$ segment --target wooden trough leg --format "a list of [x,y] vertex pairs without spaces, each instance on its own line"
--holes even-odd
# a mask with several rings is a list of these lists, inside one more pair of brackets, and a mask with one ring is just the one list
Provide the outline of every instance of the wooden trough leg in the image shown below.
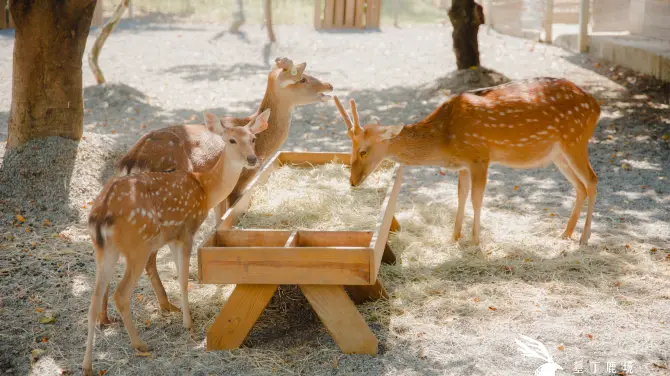
[[[390,264],[391,265],[396,264],[397,260],[396,257],[391,249],[387,243],[382,257],[382,262],[386,264]],[[394,232],[400,231],[401,227],[394,215],[393,215],[391,225],[389,231]]]
[[244,284],[236,286],[233,292],[227,300],[213,324],[207,332],[207,350],[227,350],[238,348],[242,343],[278,288],[278,285],[249,285]]
[[377,279],[375,285],[349,285],[345,286],[351,297],[354,303],[358,305],[366,302],[373,301],[383,298],[388,299],[389,296],[384,286],[380,279]]
[[377,355],[378,340],[369,328],[342,286],[334,285],[300,285],[301,290],[341,350],[346,353]]

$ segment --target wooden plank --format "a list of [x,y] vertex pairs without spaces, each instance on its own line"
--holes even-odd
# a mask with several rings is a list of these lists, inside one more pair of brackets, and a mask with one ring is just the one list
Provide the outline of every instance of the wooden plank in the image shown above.
[[216,233],[216,243],[212,246],[225,247],[280,247],[285,245],[292,231],[270,229],[266,230],[259,230],[237,229],[235,230],[218,230]]
[[323,10],[321,0],[315,0],[314,17],[314,25],[315,29],[321,29],[322,25],[322,20],[321,20],[323,12]]
[[353,28],[355,23],[355,12],[356,0],[346,0],[345,14],[344,21],[344,26],[348,28]]
[[343,352],[349,354],[368,354],[373,356],[377,354],[378,341],[360,314],[342,286],[301,285],[300,288],[330,334]]
[[254,186],[259,185],[267,181],[273,171],[280,166],[278,159],[280,153],[276,153],[261,170],[250,182],[242,192],[240,197],[226,212],[223,216],[221,222],[218,227],[218,229],[231,229],[237,222],[240,216],[242,216],[248,209],[251,202],[251,192]]
[[221,311],[208,331],[206,345],[207,350],[227,350],[238,348],[242,343],[267,305],[277,289],[278,285],[237,285],[232,293],[224,305]]
[[345,0],[335,0],[334,19],[334,23],[333,27],[340,28],[344,26],[345,4]]
[[333,26],[334,8],[335,4],[334,1],[336,0],[325,0],[325,4],[324,17],[323,21],[322,26],[325,29],[332,28]]
[[579,17],[579,25],[578,44],[578,48],[579,52],[588,52],[588,27],[590,16],[590,0],[581,0],[580,6]]
[[234,284],[238,283],[259,284],[333,284],[363,285],[370,283],[372,249],[360,247],[300,247],[296,248],[270,247],[255,248],[251,247],[201,247],[198,251],[200,284]]
[[300,247],[366,247],[369,245],[373,235],[373,231],[304,231],[302,230],[297,232],[297,241],[296,245]]
[[387,264],[392,265],[396,264],[397,260],[395,255],[392,250],[388,244],[386,244],[383,253],[381,262]]
[[553,0],[545,0],[545,6],[544,13],[543,26],[545,34],[545,42],[551,44],[553,41]]
[[294,247],[297,245],[297,241],[298,239],[297,235],[298,231],[296,230],[297,231],[292,231],[291,235],[289,237],[286,242],[284,246],[285,248]]
[[389,232],[394,215],[398,194],[400,190],[402,173],[402,166],[397,165],[394,172],[393,178],[394,184],[388,188],[385,199],[382,205],[381,214],[376,226],[375,233],[369,247],[374,248],[374,261],[371,269],[372,273],[370,277],[370,282],[375,283],[377,277],[383,256],[385,247],[388,240]]
[[372,301],[378,300],[383,298],[388,299],[389,295],[382,283],[380,279],[378,279],[374,285],[370,285],[344,286],[349,293],[352,299],[355,304],[362,304],[367,302]]
[[365,8],[364,10],[365,2],[367,0],[356,0],[355,17],[355,27],[358,28],[362,28],[366,25],[364,25],[365,13]]
[[379,22],[378,14],[379,4],[379,0],[367,0],[366,19],[366,28],[379,28]]
[[318,165],[327,164],[333,162],[341,163],[347,165],[348,165],[351,157],[349,153],[322,152],[293,152],[281,151],[278,158],[281,164],[290,164],[299,166],[302,165]]

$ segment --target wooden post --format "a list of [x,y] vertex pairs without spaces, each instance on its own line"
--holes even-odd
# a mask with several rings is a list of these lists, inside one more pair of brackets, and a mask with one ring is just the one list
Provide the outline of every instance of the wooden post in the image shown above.
[[128,18],[134,18],[134,4],[135,0],[130,0],[128,7]]
[[545,10],[544,14],[543,25],[545,33],[545,42],[551,44],[553,41],[553,0],[545,0]]
[[364,26],[364,12],[365,0],[356,0],[355,17],[355,25],[353,25],[357,28],[363,28]]
[[344,22],[344,26],[348,28],[353,28],[355,22],[354,18],[355,14],[355,0],[346,0],[346,5]]
[[335,2],[335,0],[325,0],[325,4],[324,17],[323,21],[322,26],[325,29],[331,28],[333,25],[333,18],[334,14],[333,14]]
[[380,0],[367,0],[366,19],[366,28],[379,28],[379,23],[380,3],[379,5]]
[[588,29],[590,14],[590,0],[580,0],[579,23],[578,46],[579,53],[583,53],[588,51]]
[[315,29],[321,29],[322,26],[321,19],[323,11],[322,6],[321,0],[315,0],[314,21],[314,25]]
[[335,0],[335,8],[334,23],[334,27],[339,28],[343,27],[344,25],[345,7],[345,0]]

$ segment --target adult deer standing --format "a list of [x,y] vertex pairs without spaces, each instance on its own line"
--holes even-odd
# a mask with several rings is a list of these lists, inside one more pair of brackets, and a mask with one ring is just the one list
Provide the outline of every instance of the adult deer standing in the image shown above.
[[[92,364],[92,349],[96,318],[108,319],[106,310],[101,312],[102,304],[107,297],[108,286],[120,255],[124,256],[126,263],[125,273],[114,294],[115,303],[130,337],[132,346],[141,351],[147,351],[147,347],[140,339],[136,328],[132,321],[130,299],[134,286],[150,259],[155,261],[156,253],[163,245],[169,245],[177,268],[182,299],[183,326],[192,330],[192,322],[188,302],[188,282],[190,254],[194,235],[206,217],[209,210],[228,196],[244,167],[253,168],[258,162],[253,146],[258,133],[268,128],[269,108],[243,127],[222,127],[220,120],[213,114],[205,114],[208,127],[219,128],[226,145],[212,169],[201,173],[179,170],[168,172],[142,172],[120,177],[114,177],[109,180],[95,201],[89,217],[89,232],[95,249],[96,267],[96,280],[88,316],[88,334],[83,367],[85,375],[93,375]],[[170,304],[157,273],[149,273],[151,281],[161,307],[177,308]]]
[[[225,117],[221,119],[221,123],[228,127],[245,125],[264,111],[271,110],[268,130],[257,136],[255,146],[255,153],[261,163],[276,152],[287,138],[293,109],[297,106],[329,101],[330,96],[323,93],[333,91],[332,85],[304,73],[306,63],[294,65],[291,59],[284,57],[275,59],[275,67],[270,71],[264,97],[257,112],[244,118]],[[175,169],[180,170],[202,172],[210,170],[216,162],[219,154],[225,143],[225,139],[218,137],[201,125],[183,125],[163,128],[146,134],[121,158],[117,165],[117,177],[136,172],[147,171],[161,172]],[[241,174],[227,201],[234,202],[241,192],[255,175],[256,170],[245,170]],[[155,256],[152,256],[147,264],[147,273],[154,279],[153,275],[158,275]],[[215,206],[217,224],[225,211],[226,200]],[[103,302],[103,314],[100,319],[101,325],[109,322],[107,315],[107,298]],[[161,310],[174,310],[174,306],[166,301],[160,303]],[[162,284],[158,278],[158,290],[162,290]]]
[[581,212],[584,200],[588,197],[587,215],[580,243],[586,245],[590,237],[592,216],[596,197],[597,177],[589,162],[588,142],[596,127],[600,114],[600,108],[596,99],[568,80],[551,78],[537,78],[459,94],[449,99],[424,119],[412,125],[386,126],[375,124],[360,125],[354,99],[350,101],[354,119],[353,124],[336,96],[335,102],[346,123],[352,144],[350,184],[357,187],[386,157],[407,165],[434,165],[458,171],[458,208],[453,235],[454,240],[460,239],[465,203],[470,190],[474,214],[472,241],[477,245],[480,240],[480,216],[489,165],[493,163],[515,168],[529,168],[545,166],[552,161],[576,189],[576,201],[562,238],[570,238]]

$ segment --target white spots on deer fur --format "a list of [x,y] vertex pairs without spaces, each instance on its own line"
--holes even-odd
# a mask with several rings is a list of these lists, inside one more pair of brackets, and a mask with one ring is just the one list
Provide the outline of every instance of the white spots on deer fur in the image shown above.
[[568,110],[568,115],[572,115],[572,111],[570,110]]
[[547,129],[551,131],[552,130],[556,130],[556,128],[550,125],[546,127],[548,128]]
[[464,136],[469,137],[470,137],[470,134],[466,132],[465,131]]
[[543,110],[542,109],[542,113],[547,116],[549,115],[547,111]]
[[490,127],[490,124],[485,123],[485,124],[482,125],[486,128]]
[[570,130],[570,132],[575,132],[575,128],[571,127]]
[[511,129],[515,127],[514,126],[513,124],[509,124],[507,127]]
[[173,146],[174,144],[174,142],[173,141],[169,141],[168,144],[169,146]]
[[568,139],[568,135],[567,134],[563,134],[562,136],[564,139]]
[[528,138],[522,138],[519,140],[524,142],[528,141]]
[[539,134],[542,135],[547,135],[548,133],[548,132],[543,130],[543,131],[536,132]]

